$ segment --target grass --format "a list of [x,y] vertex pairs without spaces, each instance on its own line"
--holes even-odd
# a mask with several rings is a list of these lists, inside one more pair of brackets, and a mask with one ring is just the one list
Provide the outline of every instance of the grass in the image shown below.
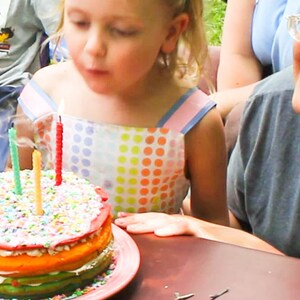
[[207,28],[207,33],[208,41],[210,45],[220,45],[221,41],[222,30],[225,12],[226,7],[226,3],[224,1],[220,0],[204,0],[205,5],[204,16],[205,21]]

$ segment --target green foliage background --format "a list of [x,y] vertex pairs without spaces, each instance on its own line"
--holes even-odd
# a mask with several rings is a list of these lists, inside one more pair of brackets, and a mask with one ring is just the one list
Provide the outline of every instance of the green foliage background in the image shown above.
[[207,33],[208,41],[210,45],[220,45],[221,41],[222,30],[225,12],[226,7],[226,3],[224,1],[220,0],[204,0],[205,6],[204,13],[204,17],[207,28]]

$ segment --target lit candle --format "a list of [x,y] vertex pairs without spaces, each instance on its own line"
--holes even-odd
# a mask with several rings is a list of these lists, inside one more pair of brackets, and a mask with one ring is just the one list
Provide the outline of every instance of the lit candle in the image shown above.
[[42,203],[41,184],[41,152],[35,149],[33,152],[32,159],[33,163],[34,179],[34,193],[35,197],[36,213],[38,215],[43,215]]
[[18,195],[22,195],[22,190],[20,176],[20,171],[19,162],[18,149],[17,144],[16,131],[14,127],[11,127],[8,132],[11,160],[13,171],[15,187],[15,193]]
[[62,182],[62,165],[63,145],[63,123],[61,122],[61,118],[59,115],[59,119],[57,123],[56,124],[56,185],[60,185]]

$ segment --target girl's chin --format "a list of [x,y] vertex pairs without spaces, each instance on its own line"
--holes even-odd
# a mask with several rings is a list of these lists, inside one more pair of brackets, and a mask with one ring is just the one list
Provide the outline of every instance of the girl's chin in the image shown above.
[[108,94],[106,95],[112,94],[113,91],[110,88],[97,85],[94,85],[88,84],[89,88],[95,93],[100,94]]
[[104,85],[102,84],[100,85],[96,83],[95,84],[88,82],[88,86],[94,93],[99,94],[107,95],[114,94],[116,91],[117,90],[108,85]]

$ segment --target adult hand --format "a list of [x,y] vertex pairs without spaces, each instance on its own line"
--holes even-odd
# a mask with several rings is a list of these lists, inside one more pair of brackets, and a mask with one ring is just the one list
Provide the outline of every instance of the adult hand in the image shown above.
[[300,42],[296,41],[294,45],[294,60],[293,62],[294,70],[295,86],[293,98],[293,106],[294,110],[298,113],[300,113]]

